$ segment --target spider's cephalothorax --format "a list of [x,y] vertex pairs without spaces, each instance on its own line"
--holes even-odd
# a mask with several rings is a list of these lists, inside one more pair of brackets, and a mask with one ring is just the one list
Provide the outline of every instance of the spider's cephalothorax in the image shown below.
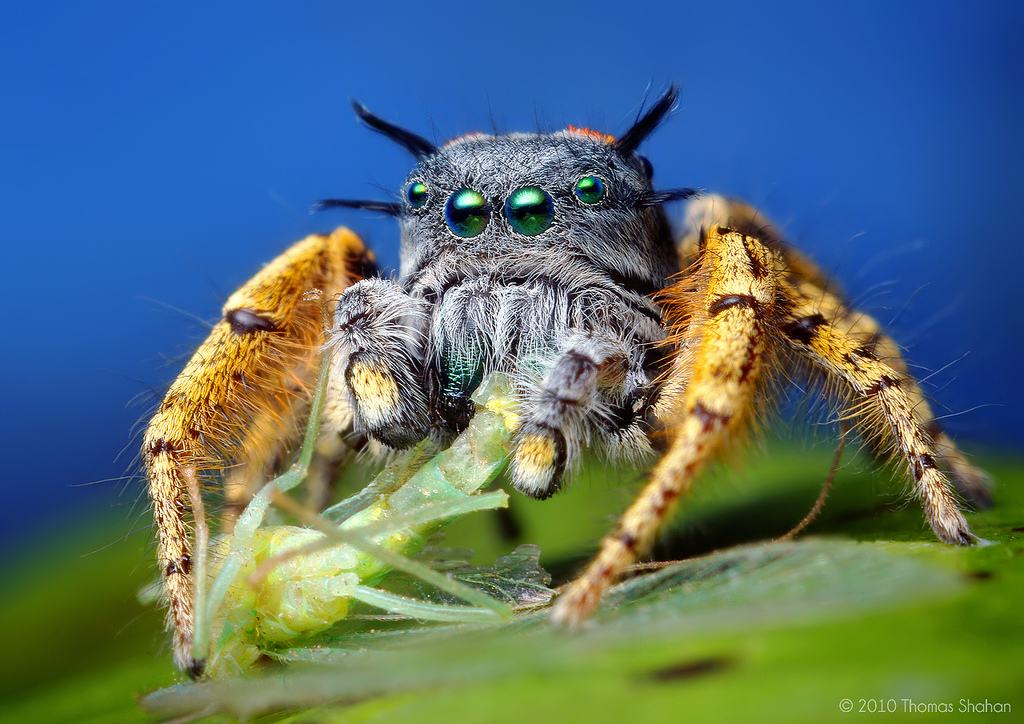
[[[401,219],[401,274],[397,282],[368,278],[345,291],[338,306],[333,339],[358,425],[387,446],[405,447],[430,434],[443,439],[465,426],[472,407],[468,398],[485,374],[496,370],[513,374],[519,393],[522,419],[510,472],[516,488],[538,498],[552,494],[584,441],[600,442],[610,454],[638,458],[649,452],[648,423],[664,332],[658,308],[651,298],[679,268],[679,258],[660,204],[667,199],[691,195],[689,190],[657,192],[652,189],[650,165],[634,152],[638,131],[618,141],[592,131],[571,129],[550,134],[468,135],[435,149],[424,140],[415,146],[420,161],[406,179],[399,205],[365,204],[390,209]],[[676,98],[670,93],[636,124],[645,134],[669,109]],[[360,108],[362,115],[401,141],[408,141],[408,131],[399,134]]]
[[[204,664],[192,654],[193,592],[189,522],[203,478],[227,466],[228,503],[243,503],[301,427],[322,348],[336,353],[321,430],[320,457],[335,456],[351,423],[388,447],[406,447],[430,435],[442,443],[467,423],[469,395],[488,371],[507,371],[515,381],[520,421],[509,473],[516,488],[537,498],[552,494],[584,444],[614,456],[637,458],[650,452],[649,429],[660,428],[666,446],[646,485],[586,571],[562,593],[552,613],[555,621],[577,625],[593,611],[607,587],[645,550],[703,465],[743,432],[774,368],[815,376],[837,394],[871,446],[901,457],[935,536],[948,543],[969,544],[975,539],[959,507],[957,493],[979,504],[987,500],[988,478],[966,460],[935,420],[896,345],[870,316],[850,310],[823,274],[750,207],[712,195],[693,202],[681,237],[672,236],[660,204],[693,195],[691,190],[654,191],[650,166],[635,150],[673,107],[677,95],[672,88],[619,139],[578,128],[549,134],[467,135],[441,147],[355,107],[364,122],[412,151],[417,160],[397,202],[332,200],[320,206],[369,208],[397,216],[402,227],[401,274],[395,282],[374,277],[373,257],[350,230],[311,236],[284,252],[227,300],[223,318],[172,385],[145,434],[143,449],[177,663],[198,676]],[[324,330],[323,301],[338,299],[331,330]]]

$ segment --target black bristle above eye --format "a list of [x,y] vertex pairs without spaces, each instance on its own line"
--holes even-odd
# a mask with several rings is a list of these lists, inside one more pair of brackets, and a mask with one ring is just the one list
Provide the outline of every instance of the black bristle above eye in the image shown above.
[[311,213],[338,208],[348,208],[380,212],[395,217],[401,216],[403,209],[401,203],[371,200],[335,199],[324,199],[316,202],[311,209]]
[[640,201],[640,206],[655,206],[673,201],[689,199],[700,195],[700,190],[689,188],[677,188],[679,189],[653,190],[645,194]]
[[352,105],[357,117],[370,128],[396,142],[407,150],[419,160],[438,152],[436,145],[415,133],[399,127],[376,116],[364,105],[357,100],[353,100]]
[[632,154],[663,120],[673,108],[678,100],[679,94],[676,85],[670,85],[662,97],[623,134],[617,140],[613,146],[624,155]]

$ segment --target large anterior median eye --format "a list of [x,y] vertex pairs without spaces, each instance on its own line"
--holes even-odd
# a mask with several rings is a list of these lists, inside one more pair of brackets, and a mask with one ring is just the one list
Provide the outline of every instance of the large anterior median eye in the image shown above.
[[606,187],[604,182],[597,176],[589,175],[579,179],[575,185],[574,192],[578,199],[585,204],[591,205],[596,204],[602,200],[606,194]]
[[540,234],[550,227],[554,217],[554,204],[550,195],[540,188],[531,185],[514,190],[505,203],[505,216],[514,231],[525,236],[534,236]]
[[489,221],[490,209],[486,200],[479,192],[464,187],[452,194],[446,205],[445,213],[447,225],[451,231],[459,237],[468,238],[475,237],[484,231]]
[[414,181],[407,186],[406,193],[406,198],[410,206],[417,209],[421,208],[426,204],[428,197],[428,190],[426,184],[420,181]]

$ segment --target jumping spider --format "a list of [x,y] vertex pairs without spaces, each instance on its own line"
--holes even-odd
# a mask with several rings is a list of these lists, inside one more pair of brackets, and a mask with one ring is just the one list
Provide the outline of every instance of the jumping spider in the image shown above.
[[[513,379],[521,417],[508,474],[515,489],[542,499],[556,492],[586,444],[615,459],[653,456],[652,433],[659,432],[665,448],[640,494],[584,573],[558,598],[551,615],[558,624],[579,625],[596,608],[603,593],[650,543],[702,466],[746,427],[772,372],[785,366],[819,378],[848,404],[847,415],[877,448],[895,450],[905,463],[928,522],[940,540],[965,546],[976,540],[958,506],[957,492],[976,503],[986,500],[987,477],[969,464],[937,423],[894,343],[871,317],[849,309],[815,265],[783,242],[777,230],[748,206],[711,195],[692,200],[682,236],[674,237],[661,204],[696,195],[689,189],[658,191],[652,187],[652,168],[636,149],[673,108],[678,96],[672,87],[619,138],[575,127],[549,134],[463,135],[439,147],[356,106],[361,121],[409,150],[417,160],[398,202],[328,200],[320,206],[374,209],[397,217],[401,227],[401,274],[395,282],[376,276],[373,255],[349,229],[305,238],[269,264],[227,300],[223,317],[170,388],[147,431],[143,449],[177,664],[197,674],[202,664],[189,659],[194,594],[190,575],[189,490],[197,478],[231,465],[226,479],[228,503],[243,504],[278,456],[293,445],[308,406],[311,384],[323,349],[336,355],[322,427],[321,457],[337,456],[352,431],[391,448],[405,448],[430,435],[442,444],[465,427],[473,409],[468,398],[487,372],[504,371]],[[327,331],[312,289],[338,303]]]

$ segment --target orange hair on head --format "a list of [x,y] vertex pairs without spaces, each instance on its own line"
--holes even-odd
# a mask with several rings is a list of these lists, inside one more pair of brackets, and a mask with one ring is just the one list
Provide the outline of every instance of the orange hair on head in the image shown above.
[[569,125],[566,130],[571,134],[581,135],[609,144],[614,143],[616,139],[614,136],[587,128]]

